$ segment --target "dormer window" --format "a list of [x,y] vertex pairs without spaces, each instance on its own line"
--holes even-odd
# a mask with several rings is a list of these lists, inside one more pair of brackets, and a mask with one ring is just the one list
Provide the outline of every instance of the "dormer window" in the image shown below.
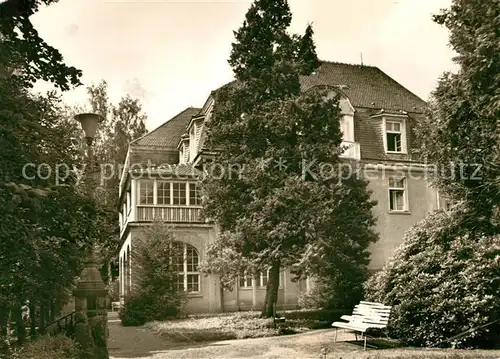
[[404,120],[384,119],[384,141],[385,149],[387,153],[406,153],[406,147],[405,124]]

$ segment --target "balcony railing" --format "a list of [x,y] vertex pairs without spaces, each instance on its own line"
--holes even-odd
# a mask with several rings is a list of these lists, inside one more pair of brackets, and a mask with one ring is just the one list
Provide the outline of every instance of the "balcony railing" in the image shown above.
[[342,158],[347,158],[351,159],[360,160],[361,159],[360,152],[360,145],[358,142],[344,141],[343,141],[341,145],[342,147],[346,146],[348,148],[339,156]]
[[202,207],[184,206],[139,206],[137,208],[137,221],[151,221],[155,220],[169,222],[198,223],[203,223],[205,222],[201,215],[201,211]]

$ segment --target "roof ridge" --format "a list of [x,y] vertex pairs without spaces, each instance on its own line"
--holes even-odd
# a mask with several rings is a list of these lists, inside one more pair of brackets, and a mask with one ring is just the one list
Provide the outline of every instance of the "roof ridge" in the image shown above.
[[356,67],[363,67],[378,68],[377,66],[373,65],[359,64],[343,62],[335,61],[321,60],[320,58],[319,62],[321,66],[324,63],[340,65],[344,65]]
[[192,106],[187,107],[187,108],[173,116],[169,119],[151,131],[140,137],[130,142],[129,145],[132,145],[145,137],[150,135],[164,126],[169,122],[177,117],[178,117],[187,111],[191,110],[200,110],[202,109]]

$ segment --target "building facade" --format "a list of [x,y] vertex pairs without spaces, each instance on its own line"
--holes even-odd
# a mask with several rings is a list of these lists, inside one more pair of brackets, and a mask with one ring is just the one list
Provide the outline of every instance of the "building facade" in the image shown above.
[[[192,312],[212,312],[262,308],[268,273],[262,272],[255,279],[241,275],[232,291],[221,292],[217,275],[204,276],[198,272],[198,264],[202,261],[208,247],[217,238],[218,228],[201,216],[201,198],[198,183],[199,168],[215,155],[205,145],[206,133],[204,124],[212,117],[214,102],[213,92],[201,108],[188,108],[151,132],[130,144],[120,183],[120,235],[123,244],[120,253],[120,296],[125,296],[130,290],[134,280],[134,267],[133,258],[134,244],[140,240],[145,226],[150,226],[153,220],[160,220],[171,224],[177,241],[184,255],[179,260],[180,286],[188,292],[187,311]],[[436,191],[427,183],[425,166],[419,162],[414,150],[418,147],[414,130],[417,123],[424,118],[426,103],[376,67],[327,62],[323,62],[313,75],[301,78],[302,91],[306,91],[317,86],[326,86],[341,97],[340,104],[342,116],[340,125],[346,150],[341,156],[357,166],[369,180],[369,187],[377,204],[373,211],[377,220],[376,229],[381,239],[370,248],[372,269],[379,269],[402,242],[404,231],[442,204]],[[292,281],[291,274],[284,270],[280,276],[278,308],[296,308],[299,296],[310,289],[309,280]]]

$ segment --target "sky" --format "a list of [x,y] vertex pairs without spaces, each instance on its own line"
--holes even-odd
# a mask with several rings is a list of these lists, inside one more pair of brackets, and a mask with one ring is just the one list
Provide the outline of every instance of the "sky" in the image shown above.
[[[191,1],[147,0],[60,0],[55,4],[43,8],[31,19],[42,38],[61,52],[66,63],[83,71],[83,85],[97,84],[101,79],[107,80],[111,101],[117,101],[127,93],[140,99],[147,117],[146,126],[150,131],[190,106],[201,107],[212,90],[232,80],[232,71],[227,62],[234,37],[233,31],[239,29],[252,0]],[[448,31],[431,20],[432,15],[450,6],[452,0],[288,0],[294,17],[289,32],[302,34],[309,23],[313,26],[318,56],[323,60],[360,64],[376,66],[426,101],[442,73],[456,68],[452,61],[454,54],[448,44]],[[64,100],[69,104],[87,104],[85,86],[64,93]],[[50,89],[49,84],[39,83],[35,89],[40,92]]]

